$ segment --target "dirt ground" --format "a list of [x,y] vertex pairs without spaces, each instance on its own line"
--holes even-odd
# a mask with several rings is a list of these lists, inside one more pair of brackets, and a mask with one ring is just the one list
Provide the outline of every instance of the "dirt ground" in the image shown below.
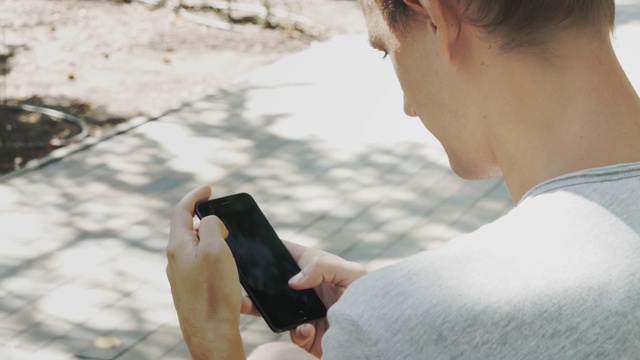
[[[307,47],[314,41],[322,41],[337,35],[365,32],[364,22],[356,0],[271,0],[272,7],[268,18],[254,9],[263,9],[261,0],[1,0],[0,5],[0,103],[41,105],[64,111],[86,121],[90,127],[90,136],[98,136],[107,128],[137,116],[153,117],[230,83],[244,73]],[[48,116],[0,109],[0,174],[12,171],[60,146],[60,139],[68,138],[79,130],[76,126]],[[212,9],[228,6],[229,1],[236,7],[231,12]],[[231,31],[210,26],[214,23],[227,26],[232,23]]]

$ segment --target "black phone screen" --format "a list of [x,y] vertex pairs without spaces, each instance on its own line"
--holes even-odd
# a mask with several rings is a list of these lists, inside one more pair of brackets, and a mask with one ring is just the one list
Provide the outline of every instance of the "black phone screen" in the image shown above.
[[322,318],[326,315],[326,309],[314,290],[293,290],[288,284],[288,280],[300,271],[300,269],[252,197],[246,193],[242,193],[200,203],[196,207],[196,212],[200,218],[209,215],[217,215],[229,231],[227,241],[238,268],[242,285],[272,330],[278,332],[291,329],[301,324]]

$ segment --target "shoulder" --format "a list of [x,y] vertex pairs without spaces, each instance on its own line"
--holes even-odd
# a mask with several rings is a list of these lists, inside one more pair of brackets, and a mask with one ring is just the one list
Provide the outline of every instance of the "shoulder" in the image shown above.
[[599,348],[607,354],[622,354],[626,351],[640,351],[640,346],[633,337],[640,336],[640,315],[636,310],[640,305],[640,269],[636,260],[640,255],[640,243],[637,231],[625,225],[611,208],[575,193],[554,193],[536,197],[523,203],[504,217],[468,235],[455,239],[439,249],[418,254],[395,265],[372,273],[353,284],[341,299],[330,311],[332,326],[345,320],[374,343],[390,358],[507,358],[511,357],[538,358],[587,357]]

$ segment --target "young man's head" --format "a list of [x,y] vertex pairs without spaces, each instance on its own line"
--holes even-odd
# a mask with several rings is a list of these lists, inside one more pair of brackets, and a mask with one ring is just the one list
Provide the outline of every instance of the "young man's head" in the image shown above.
[[[519,49],[540,50],[549,42],[558,31],[569,28],[584,27],[607,33],[611,31],[614,24],[615,10],[614,0],[443,0],[442,5],[456,12],[462,21],[482,29],[491,38],[499,42],[501,50],[508,51]],[[417,1],[393,0],[376,0],[382,11],[384,17],[394,30],[400,30],[410,26],[411,19],[415,13],[412,8]]]
[[[371,45],[389,54],[405,95],[405,112],[411,116],[418,116],[424,124],[440,141],[447,152],[453,170],[462,177],[472,179],[484,178],[500,175],[504,169],[499,158],[505,154],[496,149],[497,144],[505,140],[504,132],[508,131],[510,118],[519,118],[524,108],[537,99],[522,99],[531,94],[548,92],[556,84],[539,82],[540,77],[551,80],[564,76],[575,53],[573,47],[585,52],[586,47],[601,46],[608,51],[610,46],[609,36],[614,22],[614,0],[360,0],[365,16]],[[526,139],[506,139],[512,141],[528,141]],[[590,61],[584,56],[576,61]],[[539,109],[548,104],[538,103]]]

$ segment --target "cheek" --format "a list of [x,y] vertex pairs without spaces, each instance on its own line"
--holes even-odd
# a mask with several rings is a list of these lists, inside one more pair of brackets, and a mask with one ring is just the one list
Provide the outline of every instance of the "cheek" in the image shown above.
[[418,116],[426,129],[438,139],[447,153],[452,168],[460,177],[468,179],[483,179],[492,177],[499,173],[487,144],[481,121],[475,113],[468,114],[470,109],[464,87],[455,86],[455,78],[440,69],[430,67],[424,63],[416,62],[411,63],[412,58],[408,59],[397,56],[392,56],[395,72],[404,93],[404,112],[410,116]]
[[426,83],[418,81],[414,78],[410,77],[405,79],[399,79],[404,93],[404,111],[407,116],[412,117],[419,117],[424,126],[431,132],[437,135],[443,131],[442,126],[446,127],[447,122],[444,101],[438,93],[434,89],[423,85]]
[[442,142],[447,142],[451,125],[448,120],[453,117],[455,110],[447,93],[447,88],[437,69],[430,65],[431,60],[423,54],[415,54],[408,52],[391,53],[391,58],[394,70],[404,93],[404,113],[412,117],[419,117],[425,127]]

